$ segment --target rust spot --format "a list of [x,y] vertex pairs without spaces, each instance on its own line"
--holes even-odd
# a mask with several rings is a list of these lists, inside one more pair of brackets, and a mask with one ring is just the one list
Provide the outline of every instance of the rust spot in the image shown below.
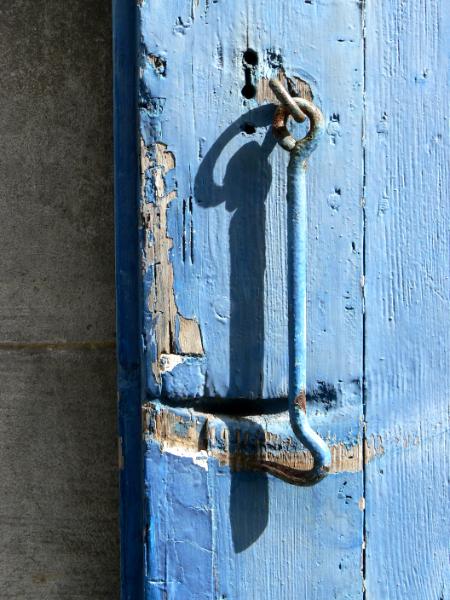
[[[256,96],[256,100],[261,104],[265,102],[273,103],[277,105],[274,115],[273,122],[273,131],[276,138],[280,140],[290,135],[286,125],[291,112],[285,107],[280,105],[278,100],[275,96],[269,85],[270,78],[263,77],[258,82]],[[285,72],[284,68],[280,66],[274,79],[278,79],[283,86],[293,98],[300,97],[312,102],[313,95],[310,87],[308,83],[299,77],[288,77]]]
[[306,413],[306,394],[305,390],[302,390],[297,396],[294,401],[295,405],[299,407],[299,408],[302,412]]
[[273,127],[275,130],[286,129],[286,122],[289,115],[289,110],[281,105],[276,108],[274,115],[273,122]]

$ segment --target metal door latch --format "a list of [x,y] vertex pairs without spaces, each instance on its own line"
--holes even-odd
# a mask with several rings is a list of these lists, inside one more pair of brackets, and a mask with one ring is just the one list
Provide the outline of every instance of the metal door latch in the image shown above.
[[[291,154],[287,170],[288,256],[289,389],[288,399],[290,423],[295,435],[311,453],[314,460],[313,467],[307,471],[299,471],[268,461],[264,461],[264,469],[274,475],[291,483],[299,485],[313,485],[325,477],[328,473],[331,463],[331,454],[329,448],[322,438],[311,428],[306,412],[306,282],[307,236],[306,171],[306,160],[315,149],[324,130],[324,119],[320,110],[311,102],[301,98],[291,96],[277,79],[271,79],[270,87],[281,104],[276,109],[273,121],[273,132],[279,144]],[[304,121],[307,116],[310,122],[309,131],[304,138],[297,140],[291,135],[286,125],[289,114],[297,121]]]

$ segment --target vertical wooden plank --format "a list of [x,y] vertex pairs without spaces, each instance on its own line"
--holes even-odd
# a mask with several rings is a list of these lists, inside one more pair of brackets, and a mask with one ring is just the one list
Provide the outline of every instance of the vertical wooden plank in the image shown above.
[[197,449],[180,436],[176,443],[159,433],[146,439],[146,486],[147,516],[145,545],[146,557],[146,598],[262,598],[307,598],[320,599],[325,597],[362,598],[361,556],[362,542],[361,465],[353,470],[343,463],[339,471],[323,481],[323,485],[310,488],[294,487],[263,473],[224,463],[212,453]]
[[214,559],[212,519],[213,513],[216,509],[209,496],[206,456],[198,455],[195,461],[181,450],[161,453],[158,443],[148,441],[145,459],[146,534],[145,541],[145,597],[149,600],[188,598],[207,600],[216,597],[214,593]]
[[[308,372],[309,408],[313,426],[342,453],[355,451],[351,466],[338,458],[335,474],[315,488],[295,488],[260,472],[251,472],[217,458],[202,436],[192,437],[187,420],[195,424],[202,418],[194,411],[174,428],[146,431],[145,491],[146,503],[146,593],[148,598],[309,598],[361,598],[362,508],[362,291],[362,147],[361,140],[363,59],[360,3],[340,0],[325,3],[265,0],[228,1],[180,0],[170,3],[155,0],[140,3],[140,103],[143,293],[146,400],[161,396],[173,404],[194,398],[250,399],[261,412],[270,399],[282,406],[287,390],[286,227],[285,193],[287,155],[273,141],[269,127],[273,111],[267,89],[269,77],[288,75],[302,93],[312,94],[327,120],[327,135],[309,165]],[[242,58],[249,47],[257,53],[258,63],[250,72],[257,96],[245,99],[246,69]],[[277,426],[285,436],[292,434],[280,416],[267,416],[260,432],[271,434]]]
[[[272,114],[268,78],[285,74],[306,94],[312,94],[326,115],[328,136],[310,161],[308,182],[310,202],[309,335],[311,386],[320,396],[336,384],[349,407],[360,402],[360,380],[362,359],[361,276],[361,138],[362,54],[359,3],[339,0],[326,4],[262,1],[208,3],[182,0],[172,3],[144,2],[141,8],[140,131],[142,142],[142,219],[147,386],[150,395],[177,397],[279,398],[287,395],[286,221],[285,191],[287,154],[276,146],[269,129]],[[249,72],[242,60],[248,46],[255,50],[258,64]],[[249,100],[242,95],[247,70],[257,95]],[[187,320],[191,333],[182,344],[181,331]]]
[[136,7],[133,0],[113,0],[114,65],[114,143],[115,165],[115,223],[116,245],[116,303],[117,325],[118,397],[120,481],[121,592],[122,600],[140,600],[143,596],[143,548],[142,541],[143,519],[143,475],[141,430],[140,353],[140,320],[138,214],[138,164],[136,126],[137,117],[136,70]]
[[367,99],[366,138],[366,364],[367,376],[366,417],[368,438],[377,437],[385,453],[381,458],[367,466],[366,477],[366,582],[368,598],[434,600],[447,598],[449,593],[448,546],[448,386],[450,329],[448,325],[449,307],[449,215],[448,204],[450,149],[448,131],[449,110],[448,95],[450,16],[446,3],[433,0],[391,1],[367,3],[366,40],[366,95]]
[[256,598],[263,600],[282,598],[287,600],[306,599],[342,598],[355,600],[362,598],[361,555],[362,532],[361,527],[361,512],[358,506],[361,492],[361,473],[341,473],[331,475],[318,486],[311,488],[296,488],[261,473],[242,472],[232,473],[214,467],[208,472],[215,494],[216,546],[215,563],[217,598]]

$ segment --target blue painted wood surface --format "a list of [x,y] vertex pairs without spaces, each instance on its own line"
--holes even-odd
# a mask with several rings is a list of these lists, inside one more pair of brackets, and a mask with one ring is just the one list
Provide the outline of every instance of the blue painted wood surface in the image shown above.
[[[362,153],[361,140],[363,63],[359,4],[340,1],[321,4],[259,0],[244,2],[144,2],[140,10],[141,56],[140,101],[140,134],[142,138],[142,164],[145,367],[148,400],[162,396],[181,405],[187,397],[249,398],[264,411],[263,401],[280,398],[281,407],[288,390],[286,153],[276,146],[270,127],[274,108],[268,86],[269,78],[287,75],[304,95],[310,93],[326,117],[326,136],[309,163],[307,177],[309,218],[308,309],[308,384],[312,425],[338,449],[362,445],[362,207]],[[191,451],[179,430],[160,426],[146,436],[146,470],[147,525],[145,578],[147,598],[333,598],[359,598],[361,594],[362,510],[363,483],[360,452],[348,472],[345,460],[337,459],[337,471],[326,483],[311,490],[296,489],[263,473],[222,465],[211,446],[205,469],[203,450]],[[180,350],[178,316],[198,323],[204,355]],[[249,67],[242,61],[248,47],[257,52],[258,64],[249,71],[257,93],[253,100],[242,95]],[[279,428],[284,436],[292,436],[288,418],[267,418],[265,438]],[[164,334],[157,290],[177,316],[163,316],[173,323],[171,337]],[[179,361],[177,366],[158,373],[160,355],[168,362]],[[289,462],[289,452],[279,452],[275,459]],[[173,302],[165,278],[173,282]],[[160,272],[168,253],[171,262]],[[155,204],[166,214],[156,214]],[[229,426],[227,436],[237,433]]]
[[367,435],[379,437],[385,451],[380,460],[368,465],[366,475],[367,588],[373,598],[441,599],[450,597],[448,481],[449,467],[448,427],[448,388],[450,333],[449,321],[450,293],[449,276],[450,222],[449,218],[450,162],[449,126],[450,108],[448,98],[449,80],[450,12],[445,2],[394,2],[368,4],[366,24],[367,88],[366,133],[366,377],[367,383],[366,406]]
[[[208,397],[279,398],[287,395],[286,195],[286,153],[277,147],[269,127],[274,110],[265,98],[268,79],[284,70],[290,78],[304,78],[326,116],[328,136],[309,163],[310,224],[309,305],[317,310],[310,312],[311,387],[337,383],[334,374],[340,372],[342,395],[361,401],[354,382],[361,377],[361,205],[361,155],[362,57],[360,39],[360,10],[357,2],[334,1],[325,5],[270,2],[144,2],[141,9],[140,131],[143,141],[143,190],[147,223],[144,245],[146,317],[145,331],[147,383],[150,397],[159,395]],[[192,354],[177,350],[177,316],[197,321],[205,355],[175,366],[168,389],[163,385],[167,375],[155,376],[161,354]],[[245,82],[244,53],[248,46],[256,50],[259,59],[253,78],[260,99],[245,99],[241,92]],[[160,253],[155,254],[156,234],[170,237],[159,242],[169,251],[171,273],[162,269]],[[173,323],[170,335],[158,332],[164,317]],[[163,205],[164,222],[153,215],[153,204]],[[164,281],[173,277],[174,305]],[[242,130],[247,122],[257,130],[251,136]],[[167,299],[162,310],[158,303],[157,289]],[[190,390],[182,383],[187,375],[192,381]],[[339,347],[338,356],[329,349]],[[181,384],[177,390],[177,370]]]
[[116,271],[117,357],[118,381],[118,420],[120,463],[120,537],[121,559],[121,599],[126,600],[140,600],[143,596],[143,549],[142,540],[143,518],[143,469],[141,431],[141,362],[140,341],[141,321],[139,283],[138,192],[138,159],[136,141],[137,104],[136,75],[137,46],[136,41],[136,8],[133,3],[113,0],[114,53],[114,128]]
[[[447,516],[445,436],[448,426],[445,374],[448,370],[449,328],[442,327],[448,314],[448,219],[445,202],[448,185],[448,101],[448,16],[438,2],[363,3],[346,1],[207,0],[143,1],[138,3],[139,120],[136,143],[141,149],[140,267],[142,287],[139,305],[142,331],[141,365],[144,412],[144,541],[133,551],[127,537],[123,549],[136,559],[134,575],[124,583],[124,598],[139,578],[139,564],[146,598],[289,599],[446,598],[448,573],[445,561]],[[326,138],[309,162],[307,175],[309,235],[307,311],[308,321],[307,372],[308,408],[313,427],[330,442],[333,474],[314,488],[293,487],[261,471],[261,456],[268,454],[282,464],[309,464],[294,441],[284,409],[287,392],[286,156],[272,138],[269,125],[274,110],[267,84],[271,76],[288,77],[305,98],[311,94],[326,116]],[[135,406],[125,434],[131,442],[124,472],[135,475],[140,469]],[[134,244],[125,231],[134,224],[124,216],[117,243]],[[256,67],[242,61],[248,47],[258,53]],[[244,99],[242,87],[255,84],[256,98]],[[130,340],[136,340],[137,327],[131,317]],[[118,316],[125,338],[128,316]]]

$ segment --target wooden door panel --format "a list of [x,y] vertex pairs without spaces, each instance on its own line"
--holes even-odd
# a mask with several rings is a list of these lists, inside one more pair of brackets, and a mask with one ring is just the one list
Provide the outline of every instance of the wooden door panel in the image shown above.
[[[446,595],[446,470],[448,344],[448,170],[448,15],[438,1],[371,3],[342,0],[196,0],[116,2],[116,162],[118,265],[119,383],[122,472],[123,598],[242,599],[443,599]],[[327,133],[308,163],[307,404],[312,427],[330,444],[332,463],[330,476],[312,488],[291,486],[263,470],[267,458],[286,468],[308,469],[312,459],[292,433],[287,415],[286,152],[276,145],[270,127],[275,102],[267,85],[270,77],[278,77],[294,92],[312,99],[324,112]],[[291,127],[300,137],[306,126]]]
[[[361,598],[363,445],[362,440],[362,141],[363,63],[360,8],[357,2],[309,3],[256,1],[243,2],[147,2],[140,9],[141,47],[140,112],[145,330],[145,364],[148,402],[144,410],[146,493],[146,590],[149,598],[309,598]],[[309,489],[290,486],[261,471],[261,457],[268,453],[281,464],[307,465],[308,458],[295,443],[284,409],[287,392],[286,215],[285,211],[287,153],[276,146],[270,127],[274,107],[267,81],[272,77],[289,78],[298,92],[314,98],[326,117],[326,136],[309,163],[308,366],[309,409],[313,424],[332,445],[334,473],[322,485]],[[254,402],[251,415],[227,418],[216,413],[227,412],[226,399],[231,413]],[[180,344],[180,326],[189,329],[196,351]],[[246,76],[247,64],[245,52],[251,48],[259,61]],[[248,82],[255,87],[255,98],[245,98],[241,91]],[[188,401],[203,399],[202,412]],[[172,312],[161,317],[160,309]]]
[[366,474],[367,586],[369,598],[408,598],[438,599],[448,596],[448,436],[449,310],[449,163],[448,45],[450,26],[449,12],[440,2],[396,2],[371,4],[367,13],[366,79],[367,83],[366,140],[366,378],[367,382],[366,417],[368,438],[377,437],[384,450],[378,461],[368,464]]
[[249,598],[261,600],[284,599],[362,598],[361,554],[362,550],[361,472],[341,472],[330,476],[318,486],[311,488],[294,487],[263,473],[247,471],[234,471],[218,462],[180,448],[162,451],[160,445],[150,441],[147,445],[146,464],[146,489],[148,521],[146,543],[147,556],[145,585],[148,598]]
[[[361,193],[362,47],[360,41],[360,12],[357,2],[336,1],[324,4],[262,1],[204,3],[186,1],[144,3],[141,8],[140,129],[142,144],[142,204],[146,367],[149,395],[173,398],[218,397],[254,399],[287,397],[286,207],[285,203],[287,153],[277,146],[269,127],[273,113],[268,80],[272,77],[288,77],[299,92],[313,96],[326,115],[327,136],[310,162],[308,180],[310,203],[309,321],[310,387],[319,394],[339,386],[335,393],[345,398],[344,404],[360,404],[361,348]],[[247,48],[254,50],[256,65],[250,69],[244,58]],[[245,99],[246,72],[256,97]]]

